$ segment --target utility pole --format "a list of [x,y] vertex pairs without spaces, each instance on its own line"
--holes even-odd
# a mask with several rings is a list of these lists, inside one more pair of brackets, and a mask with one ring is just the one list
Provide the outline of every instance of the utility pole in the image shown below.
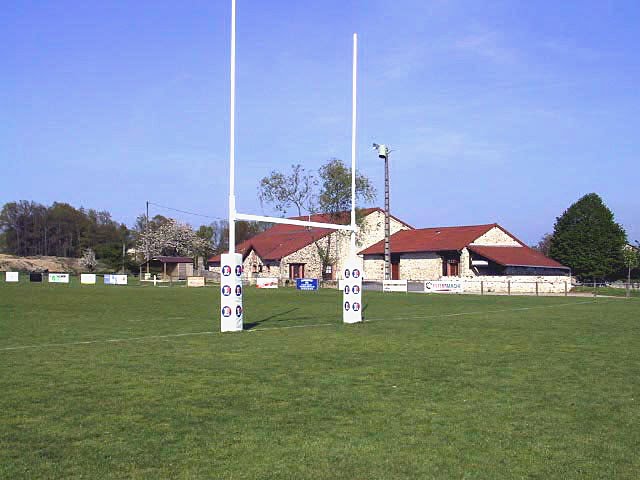
[[146,273],[148,274],[150,273],[149,266],[149,255],[148,251],[149,233],[149,202],[147,199],[146,204],[146,217],[145,232],[146,240],[144,243],[145,246],[147,251],[144,252],[146,259]]
[[390,235],[390,192],[389,169],[389,155],[391,151],[386,145],[373,143],[373,147],[377,150],[379,158],[384,159],[385,165],[385,228],[384,251],[385,266],[384,269],[384,280],[391,280]]

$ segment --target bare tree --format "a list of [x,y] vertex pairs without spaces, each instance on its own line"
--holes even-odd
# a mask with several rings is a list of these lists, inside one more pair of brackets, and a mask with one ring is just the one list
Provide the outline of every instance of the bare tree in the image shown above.
[[273,170],[268,177],[264,177],[260,182],[258,189],[259,199],[262,206],[265,203],[272,204],[276,210],[286,215],[288,209],[292,206],[296,208],[299,216],[301,216],[303,209],[311,212],[313,209],[313,193],[316,186],[317,182],[312,174],[308,174],[302,166],[298,164],[291,166],[291,173],[285,174]]

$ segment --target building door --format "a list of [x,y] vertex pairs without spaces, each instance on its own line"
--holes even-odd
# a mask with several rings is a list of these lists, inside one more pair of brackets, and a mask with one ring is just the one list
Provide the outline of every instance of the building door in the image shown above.
[[400,280],[400,256],[392,255],[391,258],[391,279],[394,280]]
[[452,259],[447,261],[447,276],[458,276],[459,274],[459,264],[458,260],[456,260]]
[[290,264],[289,267],[289,278],[292,279],[300,278],[304,278],[304,264]]

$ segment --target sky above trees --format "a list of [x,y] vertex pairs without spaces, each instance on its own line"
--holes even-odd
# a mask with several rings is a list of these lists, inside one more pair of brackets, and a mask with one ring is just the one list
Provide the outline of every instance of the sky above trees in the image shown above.
[[[640,198],[637,194],[640,142],[636,117],[640,107],[640,57],[636,54],[640,38],[640,5],[637,1],[581,2],[374,1],[265,2],[238,0],[238,92],[237,115],[238,209],[246,213],[276,214],[260,204],[256,189],[261,178],[297,163],[311,171],[332,157],[350,161],[351,35],[356,30],[360,36],[358,169],[383,191],[383,163],[370,148],[372,142],[391,144],[391,205],[393,214],[418,227],[498,222],[532,245],[552,229],[556,218],[581,195],[597,191],[632,240],[640,239]],[[2,4],[0,38],[0,161],[2,169],[0,204],[23,199],[49,204],[58,201],[111,212],[115,220],[132,225],[147,201],[220,218],[226,217],[228,188],[229,1],[136,2],[10,1]],[[151,211],[197,225],[205,220],[162,210]]]

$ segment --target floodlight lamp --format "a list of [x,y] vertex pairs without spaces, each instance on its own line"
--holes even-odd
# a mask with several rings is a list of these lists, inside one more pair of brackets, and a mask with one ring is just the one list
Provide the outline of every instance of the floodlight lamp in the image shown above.
[[373,147],[378,151],[378,154],[379,158],[383,158],[384,159],[388,157],[389,151],[388,147],[386,145],[382,144],[373,143]]

